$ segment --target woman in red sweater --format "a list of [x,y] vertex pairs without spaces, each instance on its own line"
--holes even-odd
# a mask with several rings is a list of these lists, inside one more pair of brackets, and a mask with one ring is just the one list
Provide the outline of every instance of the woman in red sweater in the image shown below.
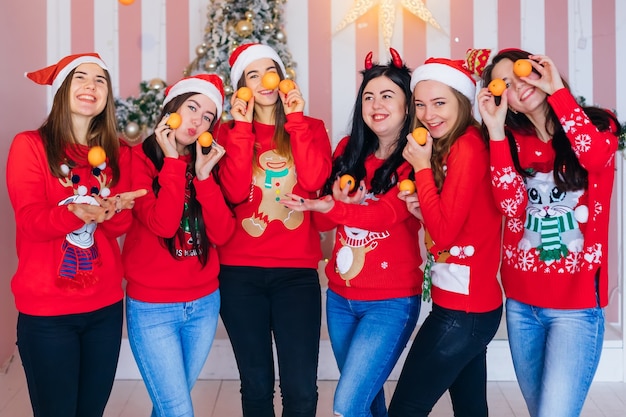
[[[210,351],[218,321],[220,298],[218,287],[219,262],[216,247],[229,239],[234,228],[234,218],[223,197],[212,171],[224,153],[224,148],[214,141],[209,149],[203,149],[197,138],[216,127],[221,117],[224,93],[221,79],[215,75],[200,74],[182,79],[166,90],[160,122],[142,145],[133,148],[133,185],[151,190],[133,209],[135,220],[124,242],[123,259],[127,282],[127,325],[130,345],[153,404],[153,416],[171,416],[194,415],[190,393]],[[174,113],[180,116],[177,121],[172,118]]]
[[133,219],[129,210],[135,199],[147,191],[130,192],[130,149],[120,143],[116,130],[114,103],[108,68],[96,53],[68,55],[54,65],[26,75],[39,84],[51,85],[54,99],[50,113],[38,130],[16,134],[9,151],[6,176],[8,192],[15,214],[18,267],[11,284],[18,312],[17,345],[26,376],[34,417],[79,416],[102,416],[113,384],[121,341],[123,313],[122,266],[117,238],[126,232]]
[[[550,58],[515,49],[507,49],[498,53],[484,72],[483,79],[487,86],[493,79],[503,79],[507,88],[497,106],[492,93],[484,88],[478,95],[479,110],[490,141],[493,191],[499,208],[506,217],[503,240],[501,276],[507,298],[506,311],[509,342],[517,378],[531,416],[572,417],[580,414],[602,352],[604,329],[603,309],[608,303],[608,267],[607,252],[610,205],[615,172],[614,161],[620,127],[614,115],[604,109],[579,106]],[[522,74],[515,69],[517,60],[533,67],[529,74]]]
[[[396,51],[392,49],[392,59],[387,65],[373,64],[368,54],[353,115],[351,134],[340,141],[336,149],[332,173],[324,189],[325,197],[313,201],[291,193],[283,203],[297,210],[315,210],[315,222],[324,230],[336,229],[333,255],[326,268],[328,278],[327,317],[330,340],[340,373],[339,381],[334,395],[333,408],[334,415],[386,417],[387,411],[383,386],[401,354],[415,327],[420,312],[421,262],[418,240],[420,224],[406,209],[405,203],[397,197],[397,184],[411,175],[411,166],[401,157],[413,117],[410,87],[410,71],[403,63]],[[344,174],[352,175],[354,182],[341,187]],[[353,186],[356,191],[348,193]]]
[[285,68],[276,51],[266,45],[256,43],[239,46],[231,55],[231,82],[234,91],[245,86],[251,98],[241,94],[233,94],[231,113],[234,120],[222,126],[218,136],[227,152],[219,167],[220,184],[227,199],[233,206],[237,221],[233,238],[220,249],[220,289],[222,297],[221,315],[232,344],[240,375],[243,413],[245,417],[274,415],[273,399],[275,382],[272,337],[276,345],[284,415],[315,417],[317,402],[317,374],[321,313],[321,294],[317,268],[321,257],[320,236],[311,221],[310,214],[286,209],[279,201],[285,193],[294,192],[314,198],[330,173],[331,163],[330,143],[323,121],[303,115],[305,102],[297,85],[286,93],[277,89],[277,81],[285,76]]
[[418,126],[428,128],[426,143],[422,146],[410,137],[402,155],[413,165],[417,194],[399,196],[406,200],[409,211],[422,221],[425,228],[427,260],[425,270],[423,293],[426,301],[432,296],[432,310],[420,328],[408,354],[390,405],[389,416],[427,416],[440,397],[449,389],[455,416],[487,417],[486,372],[486,350],[500,323],[502,311],[502,292],[497,278],[502,217],[495,205],[491,191],[488,148],[472,112],[476,83],[465,62],[441,58],[430,58],[413,72],[411,82]]

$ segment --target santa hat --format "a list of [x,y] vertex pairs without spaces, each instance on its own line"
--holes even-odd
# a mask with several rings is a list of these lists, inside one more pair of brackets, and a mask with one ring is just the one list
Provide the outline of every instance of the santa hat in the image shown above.
[[216,74],[197,74],[180,80],[166,89],[163,106],[176,97],[186,93],[193,93],[202,94],[206,96],[216,104],[217,110],[217,119],[221,118],[223,106],[224,96],[223,82]]
[[82,54],[76,54],[67,56],[61,59],[58,63],[36,71],[25,73],[25,76],[37,83],[43,85],[51,85],[53,96],[54,96],[70,72],[83,63],[95,63],[105,70],[109,70],[97,53],[84,53]]
[[272,48],[266,45],[258,43],[251,43],[239,46],[231,55],[229,59],[229,63],[231,67],[230,77],[233,90],[237,90],[237,85],[244,72],[245,68],[253,62],[259,59],[268,58],[274,60],[279,66],[284,76],[286,71],[283,63],[276,51]]
[[463,94],[473,105],[476,91],[476,82],[472,75],[464,65],[464,60],[452,60],[445,58],[428,58],[424,64],[416,68],[412,73],[410,87],[412,91],[420,81],[431,80],[437,81],[447,85]]

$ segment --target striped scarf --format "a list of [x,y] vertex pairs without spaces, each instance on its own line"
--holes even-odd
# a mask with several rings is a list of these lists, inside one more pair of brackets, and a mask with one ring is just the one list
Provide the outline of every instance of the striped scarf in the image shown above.
[[537,249],[540,254],[540,260],[544,261],[557,260],[568,255],[568,250],[566,245],[562,243],[561,237],[561,233],[570,230],[575,230],[578,226],[572,211],[557,217],[541,218],[532,214],[526,219],[525,229],[540,233],[541,239],[541,244]]

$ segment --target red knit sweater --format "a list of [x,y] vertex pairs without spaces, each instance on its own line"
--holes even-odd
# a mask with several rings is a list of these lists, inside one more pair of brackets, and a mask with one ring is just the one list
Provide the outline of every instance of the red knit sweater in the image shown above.
[[[186,200],[187,184],[186,169],[189,158],[165,158],[162,169],[159,173],[152,162],[145,154],[141,146],[133,147],[132,177],[133,189],[145,188],[149,191],[147,195],[137,200],[133,209],[135,220],[125,240],[122,255],[127,282],[127,293],[130,297],[146,302],[182,302],[195,300],[211,293],[218,288],[219,260],[215,246],[225,243],[233,233],[235,221],[232,213],[226,204],[221,192],[212,175],[205,180],[201,181],[194,177],[193,181],[196,191],[196,197],[202,208],[202,214],[207,235],[210,242],[207,264],[203,267],[194,252],[184,244],[177,247],[181,255],[174,258],[162,243],[160,237],[169,238],[185,228],[181,221]],[[153,179],[158,176],[160,188],[157,198],[152,188]]]
[[612,131],[599,132],[567,89],[561,89],[549,97],[548,101],[556,113],[581,164],[588,172],[588,188],[580,191],[559,192],[555,189],[552,172],[555,155],[551,142],[545,143],[534,135],[528,136],[514,132],[521,166],[525,169],[531,168],[538,174],[524,181],[515,170],[507,141],[491,141],[492,186],[495,197],[501,211],[506,216],[505,223],[501,275],[507,297],[539,307],[564,309],[590,308],[596,305],[595,276],[600,268],[599,291],[600,305],[604,306],[608,303],[607,246],[611,196],[614,178],[614,159],[618,140]]
[[491,191],[488,150],[477,127],[470,127],[451,147],[446,159],[446,174],[441,194],[437,190],[431,169],[422,169],[415,174],[415,181],[427,236],[427,248],[434,257],[435,263],[432,268],[432,298],[434,303],[445,308],[470,312],[486,312],[498,308],[502,303],[502,292],[497,277],[500,260],[500,245],[502,216],[497,209]]
[[[393,187],[382,195],[368,194],[362,204],[348,204],[336,201],[332,210],[325,214],[315,213],[316,221],[322,229],[327,230],[337,227],[332,257],[326,267],[329,288],[338,294],[348,299],[361,300],[381,300],[390,298],[405,297],[420,294],[423,274],[420,269],[422,261],[419,248],[418,235],[421,226],[418,220],[407,211],[405,202],[397,198],[398,188]],[[371,154],[365,161],[366,176],[365,180],[368,190],[375,171],[385,162]],[[397,170],[398,182],[409,177],[411,166],[405,162]],[[347,143],[347,136],[338,144],[335,154],[340,156]]]
[[[122,300],[122,266],[117,238],[124,234],[133,220],[129,209],[116,214],[109,220],[96,225],[87,225],[67,208],[66,204],[72,201],[94,204],[92,197],[78,197],[78,186],[85,186],[89,196],[94,186],[102,191],[103,183],[109,185],[112,173],[109,166],[102,171],[92,169],[87,160],[88,146],[79,146],[73,151],[68,151],[68,156],[75,164],[68,177],[60,179],[51,175],[41,137],[37,131],[26,131],[16,135],[9,151],[6,176],[8,193],[15,214],[18,266],[11,283],[17,309],[22,313],[40,316],[50,316],[90,312]],[[122,144],[119,159],[121,177],[116,186],[110,188],[111,195],[130,190],[130,149]],[[71,178],[77,180],[77,184],[72,184]]]
[[[278,202],[286,193],[294,193],[307,198],[316,198],[318,190],[322,187],[331,170],[331,156],[330,141],[322,121],[305,116],[301,113],[288,114],[285,129],[289,134],[293,158],[290,160],[274,152],[273,138],[275,126],[258,123],[234,122],[222,125],[218,137],[219,142],[226,148],[226,154],[220,162],[219,179],[225,196],[234,206],[237,223],[233,237],[224,245],[219,247],[221,264],[236,266],[317,268],[321,256],[320,235],[311,223],[311,213],[291,211]],[[253,157],[257,162],[257,169],[253,170]]]

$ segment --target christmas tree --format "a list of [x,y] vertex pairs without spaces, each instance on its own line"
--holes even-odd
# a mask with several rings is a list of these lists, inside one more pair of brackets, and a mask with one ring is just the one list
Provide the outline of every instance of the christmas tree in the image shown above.
[[288,0],[248,0],[244,1],[210,0],[207,15],[207,22],[203,42],[195,48],[197,57],[186,67],[184,75],[193,75],[197,73],[217,73],[224,82],[226,98],[224,108],[223,119],[229,118],[230,96],[233,92],[230,83],[230,69],[228,61],[231,53],[240,45],[255,42],[264,43],[276,50],[286,68],[286,78],[295,80],[295,64],[287,47],[282,16],[284,3]]
[[161,106],[164,99],[164,92],[166,85],[163,80],[156,78],[149,81],[141,81],[139,96],[125,99],[117,97],[115,99],[117,128],[119,132],[123,133],[125,139],[132,144],[133,143],[141,140],[148,130],[153,128],[156,124],[161,110]]

